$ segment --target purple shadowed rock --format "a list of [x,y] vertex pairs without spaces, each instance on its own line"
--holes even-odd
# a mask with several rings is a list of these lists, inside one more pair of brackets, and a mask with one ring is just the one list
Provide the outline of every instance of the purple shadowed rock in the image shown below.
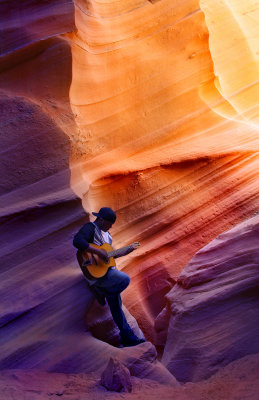
[[195,382],[206,379],[215,373],[222,367],[239,358],[259,352],[259,316],[258,312],[259,302],[259,277],[258,273],[259,257],[258,241],[259,225],[259,215],[252,218],[221,234],[198,252],[183,271],[179,278],[177,283],[167,296],[170,304],[169,309],[169,327],[162,362],[179,381],[190,381]]

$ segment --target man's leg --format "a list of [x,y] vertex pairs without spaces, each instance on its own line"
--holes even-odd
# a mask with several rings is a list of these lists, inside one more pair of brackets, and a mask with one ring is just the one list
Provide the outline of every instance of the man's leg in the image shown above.
[[120,293],[129,285],[130,279],[128,275],[122,272],[115,269],[109,269],[105,277],[99,279],[95,284],[96,289],[105,295],[111,311],[114,321],[118,327],[120,331],[121,341],[124,346],[128,346],[135,345],[141,343],[145,341],[144,339],[139,339],[134,333],[127,321],[124,313],[122,309],[122,305]]
[[94,284],[96,287],[101,289],[109,295],[121,293],[128,286],[130,282],[130,279],[128,275],[123,272],[116,269],[110,268],[104,277],[97,279],[97,282]]
[[116,295],[110,296],[106,296],[114,321],[118,327],[120,331],[126,335],[127,333],[131,333],[132,331],[127,321],[124,313],[122,309],[122,305],[120,293]]
[[[102,278],[98,279],[90,288],[93,293],[98,301],[100,305],[105,305],[105,297],[114,296],[120,293],[129,285],[130,279],[128,275],[124,273],[117,270],[109,270],[106,275]],[[121,308],[121,298],[119,301]]]

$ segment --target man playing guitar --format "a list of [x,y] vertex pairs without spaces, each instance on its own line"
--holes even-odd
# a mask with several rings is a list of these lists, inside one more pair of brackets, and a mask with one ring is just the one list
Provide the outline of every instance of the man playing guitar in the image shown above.
[[120,293],[130,284],[130,279],[128,275],[121,271],[115,268],[115,263],[114,259],[128,254],[138,247],[140,243],[134,243],[118,250],[112,249],[112,239],[109,230],[116,220],[116,214],[110,207],[102,207],[98,213],[93,212],[92,214],[97,217],[93,223],[89,222],[84,225],[75,236],[73,243],[78,250],[77,257],[79,264],[91,290],[100,304],[105,305],[107,300],[109,306],[114,320],[120,331],[121,342],[123,346],[133,346],[145,342],[145,338],[138,338],[134,333],[127,321],[122,309],[122,303]]

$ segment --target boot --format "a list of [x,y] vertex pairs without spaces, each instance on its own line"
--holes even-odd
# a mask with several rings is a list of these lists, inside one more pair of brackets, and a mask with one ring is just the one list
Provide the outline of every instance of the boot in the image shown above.
[[135,346],[139,344],[144,343],[146,340],[143,338],[139,338],[133,333],[135,332],[130,332],[132,333],[124,334],[120,333],[120,339],[121,343],[124,347],[128,347]]

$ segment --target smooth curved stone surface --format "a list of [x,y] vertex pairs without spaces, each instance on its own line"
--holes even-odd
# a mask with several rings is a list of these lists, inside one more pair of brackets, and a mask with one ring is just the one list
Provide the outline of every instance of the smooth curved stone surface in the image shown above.
[[167,296],[170,303],[171,312],[168,333],[165,347],[162,362],[179,381],[199,381],[207,378],[232,361],[250,354],[259,353],[259,347],[258,337],[259,331],[259,321],[258,314],[259,298],[258,294],[259,284],[258,271],[259,257],[258,244],[259,222],[259,214],[252,218],[223,233],[197,253],[180,275],[177,283]]

